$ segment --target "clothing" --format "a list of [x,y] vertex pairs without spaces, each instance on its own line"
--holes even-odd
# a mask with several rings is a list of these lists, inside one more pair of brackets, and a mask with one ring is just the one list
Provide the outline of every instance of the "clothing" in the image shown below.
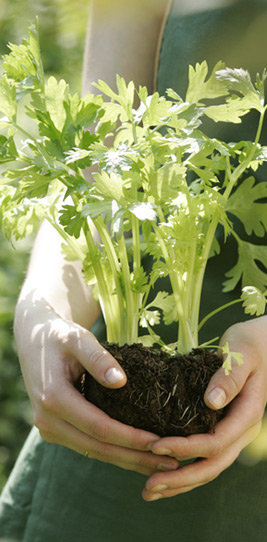
[[[20,542],[135,542],[139,541],[154,542],[195,542],[226,542],[264,542],[267,538],[267,459],[249,464],[240,459],[212,482],[183,495],[146,504],[140,496],[145,483],[144,476],[84,457],[68,449],[43,441],[34,427],[24,447],[2,496],[0,507],[0,537],[9,537]],[[244,65],[249,60],[242,49],[234,45],[234,65],[228,56],[231,52],[230,48],[224,48],[230,41],[228,29],[232,40],[238,42],[240,36],[248,35],[252,27],[267,19],[267,2],[250,1],[237,2],[233,6],[182,16],[178,13],[180,2],[178,0],[173,3],[164,34],[161,50],[158,73],[158,88],[161,94],[170,86],[184,95],[187,65],[207,58],[211,67],[221,58],[234,67]],[[204,291],[202,312],[206,314],[216,306],[225,303],[233,294],[220,294],[222,274],[235,261],[234,244],[228,243],[221,255],[210,261]],[[232,310],[224,312],[210,321],[201,338],[219,336],[230,324],[245,319],[241,307],[235,306]],[[94,330],[97,335],[103,330],[99,321]],[[220,130],[222,127],[209,125],[209,129]],[[257,61],[258,52],[254,46],[254,54]],[[168,331],[171,340],[172,329],[168,327]],[[248,9],[242,12],[241,4]],[[248,131],[253,130],[253,126],[248,126]]]

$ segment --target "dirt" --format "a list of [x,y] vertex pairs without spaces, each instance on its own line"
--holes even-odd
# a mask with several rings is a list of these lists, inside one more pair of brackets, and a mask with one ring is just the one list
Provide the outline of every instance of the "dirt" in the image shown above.
[[216,354],[204,349],[196,349],[187,355],[170,356],[162,350],[147,348],[140,344],[119,346],[112,343],[104,343],[105,348],[117,359],[127,375],[127,384],[121,389],[109,389],[100,385],[86,372],[80,379],[78,387],[87,400],[100,408],[110,416],[126,424],[153,432],[161,436],[186,436],[197,433],[214,432],[215,425],[223,415],[223,410],[215,411],[208,408],[203,401],[204,392],[212,375],[221,365],[221,361]]

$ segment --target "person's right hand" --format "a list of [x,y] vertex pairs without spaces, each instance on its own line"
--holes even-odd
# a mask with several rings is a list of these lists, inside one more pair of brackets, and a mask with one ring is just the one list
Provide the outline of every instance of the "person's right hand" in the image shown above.
[[77,324],[61,319],[43,299],[36,302],[24,301],[17,306],[15,322],[15,337],[22,370],[27,390],[32,404],[34,415],[34,423],[38,428],[43,439],[49,442],[60,444],[90,457],[150,476],[152,472],[177,469],[179,464],[176,459],[165,456],[158,456],[147,450],[147,446],[159,438],[155,435],[123,424],[114,420],[86,400],[75,387],[74,383],[86,369],[98,382],[107,387],[116,388],[123,386],[126,382],[126,376],[117,361],[102,347],[91,333]]

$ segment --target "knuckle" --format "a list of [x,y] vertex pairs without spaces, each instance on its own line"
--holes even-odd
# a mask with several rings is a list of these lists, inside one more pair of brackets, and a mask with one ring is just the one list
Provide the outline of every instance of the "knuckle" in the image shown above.
[[42,439],[48,442],[55,442],[55,439],[52,433],[48,423],[44,416],[40,413],[35,413],[33,422],[34,422],[35,427],[39,430],[40,435]]
[[51,390],[46,390],[42,395],[40,401],[41,406],[44,411],[56,414],[58,412],[59,408],[58,402],[56,398],[55,393]]
[[107,445],[103,444],[100,442],[96,442],[93,447],[89,450],[88,456],[90,456],[90,458],[99,460],[105,463],[111,463],[113,462],[113,458],[110,449]]
[[49,443],[56,443],[57,441],[53,434],[47,431],[44,431],[39,429],[39,432],[42,439]]
[[213,458],[221,455],[224,451],[224,447],[222,441],[218,439],[214,439],[210,449],[209,457]]
[[107,355],[106,354],[106,351],[95,347],[95,348],[90,351],[90,370],[91,368],[92,372],[95,372],[101,361],[103,361],[103,356]]
[[109,438],[110,432],[108,424],[102,421],[101,424],[97,423],[91,425],[90,429],[90,433],[92,437],[99,441],[104,442],[108,442]]
[[240,383],[237,379],[236,376],[238,375],[234,375],[231,373],[227,376],[226,385],[226,393],[232,397],[233,396],[235,397],[240,391]]
[[79,334],[77,329],[74,329],[73,326],[70,330],[69,328],[68,331],[64,333],[63,329],[62,340],[62,342],[64,342],[68,344],[69,346],[73,346],[76,344],[79,337]]

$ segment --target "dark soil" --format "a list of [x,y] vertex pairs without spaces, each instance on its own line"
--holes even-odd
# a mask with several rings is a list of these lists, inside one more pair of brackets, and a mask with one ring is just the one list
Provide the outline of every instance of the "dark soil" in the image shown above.
[[100,408],[110,416],[126,424],[153,432],[161,436],[185,436],[196,433],[213,432],[217,422],[223,415],[223,410],[215,411],[210,409],[205,405],[203,398],[205,390],[211,377],[221,365],[221,361],[216,354],[204,349],[196,349],[187,355],[170,356],[162,350],[148,348],[139,344],[119,346],[112,343],[104,343],[105,348],[115,357],[123,368],[128,378],[126,385],[119,389],[109,389],[100,385],[86,372],[79,381],[78,387],[88,401]]

